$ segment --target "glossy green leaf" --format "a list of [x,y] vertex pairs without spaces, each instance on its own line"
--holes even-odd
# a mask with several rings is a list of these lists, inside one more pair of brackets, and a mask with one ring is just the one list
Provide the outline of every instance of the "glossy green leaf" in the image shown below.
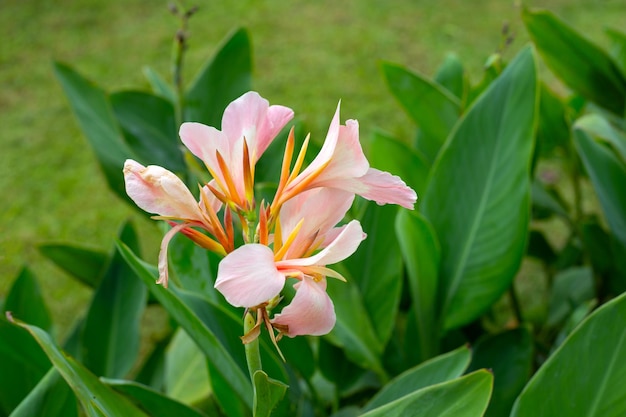
[[458,98],[441,86],[416,73],[412,72],[401,66],[389,63],[382,63],[383,74],[388,86],[392,93],[419,128],[422,133],[417,147],[430,161],[434,160],[443,144],[459,117],[460,111],[460,103]]
[[417,212],[401,211],[396,219],[395,228],[407,272],[411,298],[413,305],[411,310],[415,315],[417,330],[417,338],[419,345],[414,348],[419,351],[419,358],[420,362],[438,354],[440,333],[438,315],[437,294],[439,282],[438,276],[440,267],[441,250],[436,234],[427,219]]
[[[95,374],[101,376],[117,378],[125,376],[133,366],[139,352],[139,343],[141,318],[147,301],[147,291],[145,286],[115,248],[115,252],[100,284],[94,293],[85,321],[81,340],[83,364]],[[126,223],[119,234],[120,239],[134,250],[138,250],[138,236],[130,223]]]
[[587,417],[616,417],[626,415],[626,391],[623,383],[626,379],[626,329],[623,324],[626,313],[626,294],[606,303],[585,319],[560,347],[541,367],[526,386],[518,398],[512,412],[511,417],[546,417],[550,416]]
[[546,324],[549,326],[554,326],[561,323],[582,303],[595,297],[593,274],[591,268],[587,267],[573,267],[555,274],[549,306],[548,318]]
[[206,357],[187,333],[180,327],[175,333],[166,351],[165,359],[164,380],[165,392],[167,396],[186,404],[196,404],[207,398],[211,393],[211,388],[208,371],[206,365]]
[[116,118],[123,133],[126,142],[141,163],[145,165],[156,165],[164,167],[174,172],[184,172],[186,168],[181,149],[182,145],[178,135],[178,128],[172,103],[161,97],[140,91],[125,91],[111,94],[109,99]]
[[95,288],[98,286],[109,261],[108,255],[98,250],[78,246],[70,244],[43,244],[38,247],[39,251],[58,266],[73,277],[90,287]]
[[445,329],[451,329],[470,322],[483,313],[506,291],[517,271],[524,253],[530,210],[530,164],[533,146],[537,93],[535,60],[530,48],[525,48],[509,65],[499,78],[478,98],[461,120],[444,147],[431,171],[429,183],[422,202],[423,213],[433,226],[441,244],[440,300]]
[[418,197],[422,195],[426,185],[430,164],[422,154],[396,139],[381,132],[375,132],[372,136],[368,148],[368,158],[371,166],[381,170],[389,172],[400,177],[412,188],[416,191]]
[[571,88],[590,100],[620,116],[623,116],[626,102],[626,79],[615,63],[607,53],[584,37],[548,11],[523,9],[522,17],[527,30],[531,38],[548,67]]
[[13,316],[22,320],[33,324],[47,331],[51,331],[52,323],[49,312],[46,307],[40,287],[33,273],[27,268],[23,268],[14,282],[11,287],[4,303],[3,312],[10,311]]
[[533,342],[530,332],[525,328],[521,327],[497,334],[484,336],[472,347],[472,361],[469,367],[469,371],[485,368],[490,369],[494,376],[494,385],[491,400],[485,416],[490,417],[508,416],[515,400],[524,387],[532,372],[533,358]]
[[468,79],[461,61],[455,54],[448,54],[445,58],[444,62],[440,65],[435,74],[434,81],[449,91],[463,103],[468,93],[469,86]]
[[121,130],[117,123],[106,93],[93,83],[83,77],[67,65],[57,62],[54,66],[56,77],[60,82],[68,99],[73,112],[84,134],[88,140],[95,153],[101,168],[104,173],[110,188],[122,198],[129,201],[126,195],[123,178],[120,174],[125,160],[134,156],[132,152],[125,142]]
[[499,53],[492,53],[487,59],[483,67],[483,73],[481,81],[470,89],[465,107],[467,107],[477,99],[491,84],[502,73],[504,65],[501,54]]
[[71,417],[78,416],[78,405],[74,394],[68,385],[62,378],[55,367],[51,367],[50,369],[37,385],[12,412],[9,417]]
[[585,117],[579,120],[574,127],[574,134],[575,144],[581,159],[590,177],[608,223],[613,234],[622,244],[626,246],[626,193],[623,188],[626,183],[626,164],[607,146],[594,140],[594,132],[588,128],[588,124],[595,119]]
[[88,417],[104,416],[147,417],[147,415],[122,396],[116,393],[107,386],[100,382],[98,378],[91,373],[73,358],[59,349],[47,333],[37,327],[15,320],[16,325],[28,331],[40,346],[61,375],[72,389],[81,403]]
[[421,416],[446,417],[482,417],[487,407],[491,393],[493,378],[492,374],[485,370],[481,370],[454,380],[421,389],[361,415],[365,417],[396,417],[417,415]]
[[174,400],[144,385],[131,381],[101,378],[102,383],[103,382],[147,412],[152,417],[203,417],[204,414],[180,402]]
[[267,374],[260,369],[253,374],[254,393],[255,391],[254,400],[253,413],[254,417],[270,417],[273,410],[286,393],[288,386],[279,381],[269,378]]
[[468,346],[463,346],[455,350],[433,358],[415,367],[404,372],[392,380],[381,389],[367,404],[364,408],[363,412],[377,408],[401,398],[423,388],[460,377],[465,371],[470,363],[471,353]]
[[143,72],[151,87],[154,93],[166,99],[171,103],[175,103],[176,101],[175,93],[173,89],[163,78],[158,72],[151,67],[147,66],[143,68]]
[[400,293],[402,289],[402,260],[394,230],[394,223],[398,209],[394,206],[381,206],[373,204],[367,204],[365,212],[360,221],[367,234],[367,239],[360,244],[356,252],[342,263],[352,278],[348,285],[358,284],[363,301],[381,346],[385,345],[392,332],[400,299]]
[[228,37],[220,47],[215,55],[200,72],[187,91],[184,102],[184,120],[189,121],[200,122],[217,128],[221,127],[221,119],[224,110],[229,103],[251,89],[251,73],[252,69],[250,40],[246,29],[239,29]]
[[0,317],[0,415],[8,415],[35,386],[51,367],[50,361],[38,345],[26,331],[8,323],[3,313]]
[[158,274],[155,268],[139,259],[125,244],[119,243],[119,248],[124,258],[143,281],[161,304],[197,344],[223,377],[226,384],[237,395],[238,399],[250,409],[252,408],[252,386],[245,374],[212,332],[207,327],[181,299],[172,291],[155,284]]

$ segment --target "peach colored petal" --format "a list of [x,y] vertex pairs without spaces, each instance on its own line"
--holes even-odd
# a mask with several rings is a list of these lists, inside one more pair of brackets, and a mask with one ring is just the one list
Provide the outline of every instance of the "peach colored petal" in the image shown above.
[[235,307],[253,307],[268,301],[278,295],[284,286],[285,278],[277,269],[274,263],[274,254],[269,247],[258,244],[246,244],[229,253],[219,264],[215,288],[222,293],[228,302]]
[[305,275],[302,281],[293,286],[296,290],[296,294],[292,302],[271,320],[272,324],[287,326],[288,330],[284,333],[291,338],[300,335],[312,335],[317,336],[324,335],[330,332],[334,326],[336,321],[336,317],[333,304],[326,292],[326,280],[317,282]]
[[149,166],[145,167],[136,161],[129,159],[124,164],[124,175],[126,191],[129,196],[139,207],[148,212],[162,216],[202,222],[203,218],[198,203],[184,183],[173,173],[159,166]]
[[223,133],[213,127],[194,122],[187,122],[182,124],[179,130],[179,134],[182,142],[193,154],[204,162],[206,166],[217,174],[221,174],[217,161],[216,154],[217,150],[223,156],[226,161],[229,161],[231,153],[231,145],[227,136]]

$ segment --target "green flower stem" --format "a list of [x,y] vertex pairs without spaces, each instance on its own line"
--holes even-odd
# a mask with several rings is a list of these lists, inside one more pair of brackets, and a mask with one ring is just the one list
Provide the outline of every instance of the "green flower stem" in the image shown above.
[[[260,353],[259,342],[258,337],[254,340],[244,345],[245,349],[246,358],[248,366],[249,373],[251,381],[255,381],[253,379],[254,373],[258,370],[262,370],[262,366]],[[248,333],[255,325],[255,320],[252,314],[248,312],[244,319],[244,334],[248,334]]]

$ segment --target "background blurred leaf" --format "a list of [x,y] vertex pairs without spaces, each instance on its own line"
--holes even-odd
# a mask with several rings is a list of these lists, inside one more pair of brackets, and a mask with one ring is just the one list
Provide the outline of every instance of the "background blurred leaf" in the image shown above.
[[[129,372],[135,361],[139,352],[140,323],[147,299],[147,291],[145,287],[115,248],[110,264],[93,296],[85,321],[81,340],[83,364],[94,373],[100,376],[119,378],[124,376]],[[119,238],[134,250],[139,251],[138,236],[130,223],[126,223],[122,228],[119,234]]]
[[434,79],[434,81],[446,89],[459,99],[460,103],[463,103],[468,93],[469,87],[469,82],[462,63],[458,56],[454,54],[447,54],[443,62],[437,70]]
[[533,145],[533,132],[536,114],[537,90],[534,58],[530,48],[525,48],[481,96],[466,113],[445,145],[432,169],[428,186],[422,202],[423,214],[432,223],[441,244],[441,308],[446,329],[454,328],[470,322],[479,316],[495,302],[508,287],[518,269],[525,249],[530,207],[530,162]]
[[572,417],[614,417],[626,415],[626,394],[623,383],[626,378],[626,330],[623,324],[623,319],[626,315],[626,294],[603,305],[585,320],[567,339],[564,343],[541,367],[526,386],[518,398],[511,415],[513,417],[539,417],[561,415]]
[[78,405],[75,396],[69,386],[63,379],[55,368],[51,367],[50,369],[37,385],[9,416],[12,417],[71,417],[78,416]]
[[606,33],[609,37],[611,41],[610,53],[616,63],[620,67],[622,74],[626,76],[626,33],[613,29],[607,29]]
[[239,29],[227,37],[218,51],[199,73],[187,91],[184,101],[184,121],[200,122],[217,128],[221,127],[221,119],[224,110],[229,103],[251,89],[251,73],[252,69],[250,40],[246,29]]
[[109,256],[97,250],[91,249],[70,244],[43,244],[38,247],[39,251],[59,267],[72,276],[92,288],[96,288],[99,284],[106,267],[109,261]]
[[83,77],[67,65],[57,62],[54,66],[55,73],[61,84],[68,99],[73,112],[83,132],[94,151],[111,189],[125,201],[130,201],[125,192],[123,176],[120,175],[125,159],[133,157],[133,153],[125,142],[121,131],[114,117],[113,111],[107,96],[102,90],[93,83]]
[[549,326],[554,326],[560,324],[582,303],[595,297],[593,274],[589,267],[573,267],[566,270],[559,272],[555,277],[550,299],[548,317],[546,323]]
[[4,311],[10,311],[14,317],[33,324],[47,331],[51,331],[52,325],[51,318],[46,306],[37,280],[33,273],[27,268],[23,268],[16,279],[13,283],[5,301],[4,307]]
[[173,89],[163,78],[158,72],[151,67],[147,66],[143,68],[143,72],[151,87],[154,93],[166,99],[172,104],[176,102],[175,94]]
[[565,104],[561,100],[543,81],[540,85],[540,93],[539,114],[536,138],[537,146],[536,157],[543,156],[550,156],[557,148],[566,149],[569,147],[570,139],[570,128],[568,123],[569,119],[567,115]]
[[556,17],[551,12],[540,10],[531,10],[524,8],[522,14],[522,19],[531,38],[548,67],[571,88],[589,99],[619,116],[623,116],[626,102],[626,80],[612,59],[601,49]]

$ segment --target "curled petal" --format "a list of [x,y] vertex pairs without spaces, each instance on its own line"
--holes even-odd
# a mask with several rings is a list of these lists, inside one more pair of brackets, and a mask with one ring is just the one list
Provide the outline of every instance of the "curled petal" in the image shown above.
[[294,285],[296,291],[296,295],[290,304],[284,308],[281,313],[277,314],[271,322],[274,325],[284,326],[287,330],[282,332],[291,338],[300,335],[324,335],[330,332],[334,326],[336,321],[336,317],[332,301],[325,291],[326,287],[326,281],[324,280],[317,282],[305,275],[302,281]]
[[203,221],[203,217],[198,204],[186,185],[173,173],[159,166],[144,166],[134,160],[128,159],[124,165],[124,174],[126,191],[129,196],[139,207],[148,212],[162,216],[188,220]]
[[278,295],[284,286],[285,278],[277,269],[275,265],[273,252],[269,247],[258,244],[246,244],[228,254],[219,264],[215,288],[222,293],[228,302],[235,307],[253,307],[268,301]]
[[168,259],[167,250],[169,243],[176,233],[177,233],[189,226],[185,223],[181,223],[174,226],[167,232],[163,238],[160,246],[160,250],[158,258],[158,265],[159,277],[156,283],[161,284],[166,288],[168,287],[168,280],[169,276],[168,265]]

